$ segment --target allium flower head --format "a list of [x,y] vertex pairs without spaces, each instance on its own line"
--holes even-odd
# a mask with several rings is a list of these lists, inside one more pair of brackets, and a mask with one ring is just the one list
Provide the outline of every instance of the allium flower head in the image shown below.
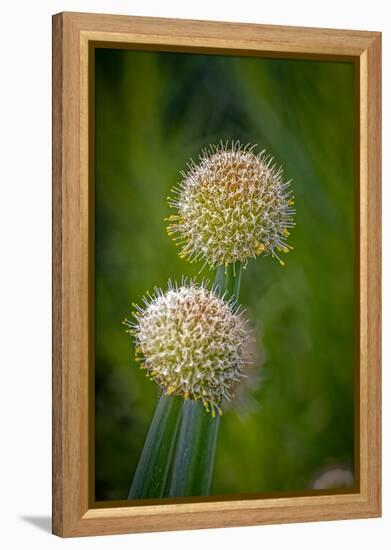
[[225,301],[214,289],[208,290],[206,286],[184,281],[181,287],[169,284],[167,293],[155,288],[155,293],[144,298],[144,308],[135,305],[135,322],[124,321],[130,328],[129,332],[134,335],[136,343],[136,359],[148,373],[149,377],[159,385],[164,393],[179,395],[186,399],[201,400],[207,411],[211,411],[214,417],[216,409],[221,414],[221,403],[224,398],[230,400],[233,396],[233,386],[243,376],[243,368],[248,362],[247,351],[250,334],[242,312],[233,300]]
[[256,154],[253,146],[242,146],[237,142],[229,146],[221,144],[202,151],[198,165],[191,161],[186,172],[182,172],[183,179],[180,184],[172,189],[175,198],[168,197],[169,205],[177,210],[177,214],[169,217],[168,234],[173,237],[181,247],[180,256],[191,261],[201,260],[212,268],[237,261],[247,263],[248,258],[254,258],[262,254],[271,254],[284,264],[279,255],[280,252],[288,252],[291,247],[286,242],[290,228],[294,226],[294,203],[289,181],[284,182],[282,169],[273,164],[273,158],[266,155],[264,151]]

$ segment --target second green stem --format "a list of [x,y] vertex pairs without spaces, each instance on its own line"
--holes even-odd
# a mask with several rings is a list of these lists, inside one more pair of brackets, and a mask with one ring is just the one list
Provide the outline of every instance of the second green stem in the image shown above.
[[[218,433],[220,422],[220,415],[213,416],[205,411],[203,404],[199,401],[188,400],[184,403],[182,411],[182,418],[171,471],[171,476],[165,494],[172,497],[185,496],[205,496],[209,494],[211,484],[214,465]],[[238,262],[234,265],[222,266],[216,272],[214,286],[219,293],[224,295],[228,301],[231,297],[238,301],[242,270],[242,264]]]

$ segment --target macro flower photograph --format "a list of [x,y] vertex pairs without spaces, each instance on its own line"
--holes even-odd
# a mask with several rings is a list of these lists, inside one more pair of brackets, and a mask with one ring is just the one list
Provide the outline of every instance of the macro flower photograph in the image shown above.
[[220,497],[232,498],[354,492],[357,466],[355,434],[356,370],[356,244],[355,240],[356,168],[356,80],[354,63],[340,61],[111,49],[95,48],[95,249],[94,490],[96,502],[192,501]]

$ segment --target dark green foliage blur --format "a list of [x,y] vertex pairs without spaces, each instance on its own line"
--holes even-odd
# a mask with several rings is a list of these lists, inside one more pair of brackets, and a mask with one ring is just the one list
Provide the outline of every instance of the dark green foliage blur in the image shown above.
[[[354,449],[355,281],[355,106],[354,66],[348,63],[129,51],[102,49],[96,50],[96,448],[96,500],[114,500],[126,498],[159,393],[134,362],[134,347],[121,322],[132,314],[131,302],[140,302],[143,293],[156,285],[166,288],[168,278],[180,281],[182,274],[196,276],[201,266],[178,259],[178,249],[166,234],[164,218],[171,213],[165,201],[170,189],[180,178],[179,171],[208,144],[231,140],[254,143],[268,150],[284,168],[286,179],[292,178],[296,198],[297,224],[289,241],[295,249],[285,257],[285,268],[269,256],[250,261],[242,280],[241,302],[247,310],[256,336],[255,363],[235,402],[226,408],[221,422],[212,494],[223,494],[307,490],[320,472],[339,463],[353,467]],[[206,271],[201,276],[213,279],[213,273]]]

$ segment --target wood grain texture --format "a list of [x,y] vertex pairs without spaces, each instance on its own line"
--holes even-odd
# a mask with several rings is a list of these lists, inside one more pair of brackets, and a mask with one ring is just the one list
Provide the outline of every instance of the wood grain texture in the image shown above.
[[53,245],[52,266],[52,320],[53,324],[52,357],[52,439],[53,443],[52,468],[53,472],[52,483],[52,504],[53,532],[62,533],[62,513],[57,512],[63,508],[63,471],[62,448],[62,323],[62,196],[62,47],[62,18],[57,17],[53,21],[52,67],[53,83],[52,124],[53,151],[52,164],[52,241]]
[[223,48],[274,52],[313,54],[318,56],[322,54],[355,56],[360,55],[376,37],[377,33],[361,31],[326,29],[303,27],[289,27],[283,26],[172,19],[77,13],[63,13],[64,17],[72,22],[80,31],[88,33],[91,39],[126,43],[163,44],[178,46]]
[[[381,157],[380,108],[381,40],[379,33],[369,32],[146,18],[88,14],[64,13],[53,16],[53,532],[60,536],[74,536],[251,525],[379,516],[381,511],[380,356],[380,226]],[[93,348],[89,327],[92,316],[93,277],[89,241],[94,223],[94,213],[92,208],[93,174],[90,158],[92,134],[90,130],[89,107],[92,91],[89,87],[91,44],[150,49],[204,50],[226,54],[260,55],[349,59],[355,62],[358,69],[359,99],[358,118],[360,138],[358,147],[360,188],[359,199],[359,304],[359,400],[357,408],[359,419],[359,490],[353,494],[345,494],[179,503],[94,508],[89,491],[92,478],[89,441],[93,422],[90,413],[93,395],[90,391]]]
[[367,51],[367,146],[367,187],[368,191],[367,220],[367,241],[368,251],[366,264],[368,269],[367,290],[368,361],[366,374],[368,407],[368,453],[369,457],[367,477],[368,483],[368,499],[380,512],[381,508],[381,37],[372,43]]

